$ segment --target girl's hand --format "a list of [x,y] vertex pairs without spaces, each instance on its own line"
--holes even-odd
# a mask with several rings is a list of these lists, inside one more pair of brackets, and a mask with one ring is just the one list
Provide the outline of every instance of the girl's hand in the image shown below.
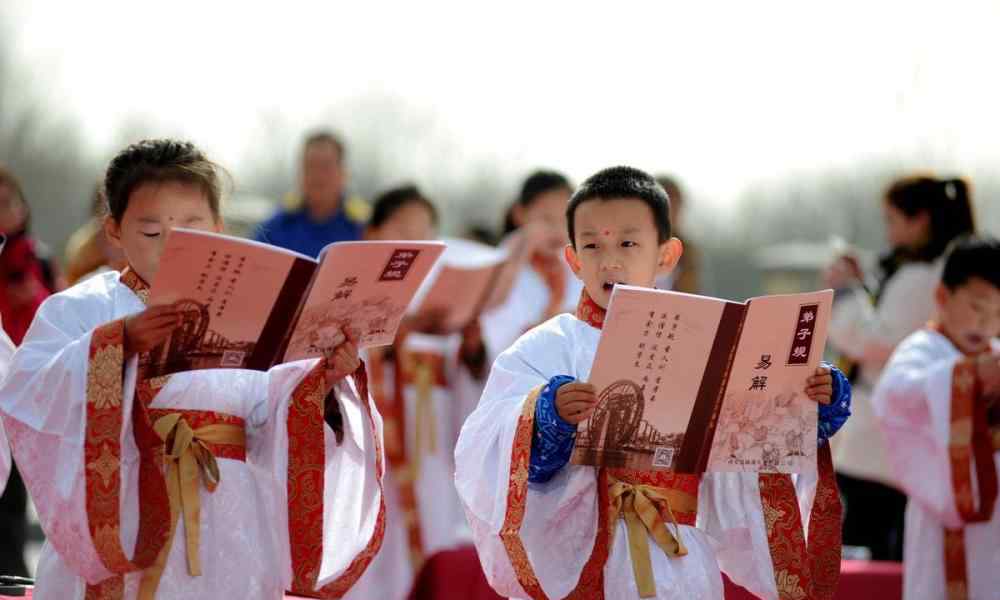
[[141,312],[126,318],[124,324],[124,353],[126,358],[150,351],[166,341],[177,327],[181,324],[181,313],[171,305],[148,308]]
[[833,379],[830,368],[821,366],[817,368],[815,374],[808,379],[806,383],[806,394],[812,400],[821,404],[827,405],[831,402],[833,391]]

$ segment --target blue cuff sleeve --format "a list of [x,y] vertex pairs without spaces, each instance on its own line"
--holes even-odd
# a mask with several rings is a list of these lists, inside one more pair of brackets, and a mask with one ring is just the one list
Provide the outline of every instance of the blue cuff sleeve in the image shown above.
[[550,480],[570,459],[575,440],[576,427],[563,420],[559,415],[555,406],[556,393],[562,385],[575,381],[571,377],[560,375],[552,378],[539,395],[536,404],[529,469],[529,482],[540,483]]
[[833,381],[833,391],[830,405],[819,404],[818,433],[818,442],[821,446],[834,435],[846,422],[851,413],[851,386],[848,379],[840,369],[827,363],[823,363],[824,367],[830,368]]

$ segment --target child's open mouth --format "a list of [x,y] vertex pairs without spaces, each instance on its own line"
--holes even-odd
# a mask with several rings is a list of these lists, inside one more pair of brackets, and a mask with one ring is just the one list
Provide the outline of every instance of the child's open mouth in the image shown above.
[[986,339],[984,336],[977,334],[969,334],[965,337],[969,345],[976,348],[980,347],[985,344]]
[[604,291],[610,293],[613,289],[615,285],[622,283],[617,281],[609,281],[604,283],[603,283],[602,287]]

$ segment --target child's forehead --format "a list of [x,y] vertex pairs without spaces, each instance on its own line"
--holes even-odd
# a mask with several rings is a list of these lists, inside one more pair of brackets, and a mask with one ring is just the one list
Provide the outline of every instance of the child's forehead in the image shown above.
[[652,210],[642,199],[627,197],[623,198],[603,199],[597,198],[581,203],[577,208],[575,216],[577,226],[581,231],[594,229],[611,231],[623,228],[655,228]]
[[972,276],[965,282],[959,286],[957,290],[963,294],[974,298],[996,303],[1000,303],[1000,287],[998,287],[986,279],[978,276]]

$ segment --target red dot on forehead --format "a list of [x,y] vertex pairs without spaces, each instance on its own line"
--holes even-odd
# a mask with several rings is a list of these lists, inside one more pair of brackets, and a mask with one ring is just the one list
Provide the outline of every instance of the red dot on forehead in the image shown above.
[[611,235],[611,231],[606,229],[602,231],[604,236],[609,236]]

